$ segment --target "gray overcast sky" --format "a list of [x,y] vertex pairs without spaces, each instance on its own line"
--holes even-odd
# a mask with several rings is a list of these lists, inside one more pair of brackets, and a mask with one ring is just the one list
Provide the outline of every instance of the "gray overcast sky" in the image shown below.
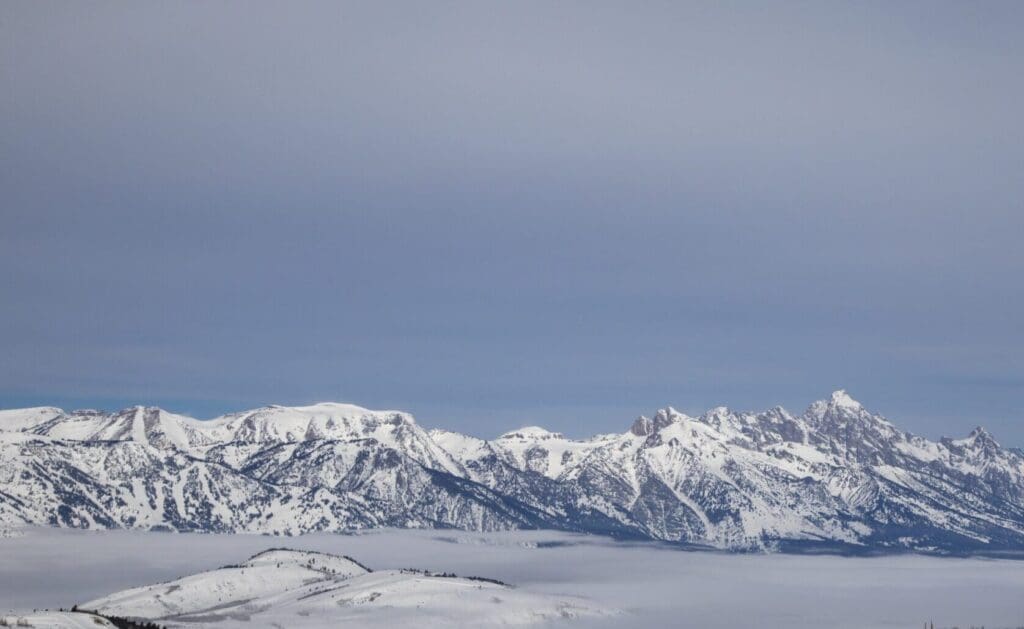
[[625,429],[634,415],[670,404],[692,413],[719,404],[750,410],[781,404],[796,411],[840,386],[905,428],[932,437],[985,425],[1006,445],[1024,445],[1024,119],[1024,3],[650,3],[65,3],[5,1],[0,16],[0,405],[120,406],[146,402],[202,417],[263,404],[337,400],[413,411],[423,422],[488,436],[531,422],[579,435]]

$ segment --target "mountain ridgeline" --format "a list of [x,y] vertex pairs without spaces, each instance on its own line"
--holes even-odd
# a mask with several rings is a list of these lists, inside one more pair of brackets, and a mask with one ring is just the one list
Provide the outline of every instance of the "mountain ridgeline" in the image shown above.
[[45,526],[284,534],[386,527],[455,528],[476,531],[543,528],[678,542],[735,550],[784,549],[913,550],[956,553],[1024,550],[1024,458],[1018,450],[1003,448],[980,427],[965,438],[934,441],[904,433],[839,390],[796,416],[779,407],[758,414],[719,408],[693,418],[669,408],[636,420],[626,432],[578,440],[530,426],[489,441],[442,430],[425,431],[406,413],[327,403],[304,407],[271,406],[202,422],[150,407],[135,407],[112,413],[41,408],[0,411],[0,527]]

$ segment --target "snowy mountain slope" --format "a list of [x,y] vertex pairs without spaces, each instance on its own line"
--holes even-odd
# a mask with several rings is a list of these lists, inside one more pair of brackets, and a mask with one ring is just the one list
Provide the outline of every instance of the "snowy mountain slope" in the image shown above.
[[81,604],[80,608],[105,615],[151,620],[170,627],[299,626],[307,627],[366,626],[486,626],[527,625],[550,620],[607,614],[611,613],[578,598],[545,596],[521,591],[494,581],[408,570],[371,571],[350,558],[304,551],[273,550],[258,554],[240,565],[222,568],[155,585],[134,588]]
[[186,417],[169,413],[159,408],[136,406],[111,414],[93,410],[77,411],[67,414],[61,411],[53,417],[27,429],[31,433],[63,440],[90,441],[131,441],[160,448],[176,448],[184,452],[192,452],[215,441],[206,434],[206,427],[202,422]]
[[[501,443],[489,443],[483,440],[445,431],[436,430],[431,432],[432,437],[461,461],[468,477],[472,480],[527,505],[532,505],[556,518],[558,528],[630,537],[647,537],[646,533],[618,506],[606,503],[599,497],[595,499],[585,496],[577,484],[562,481],[547,475],[561,470],[548,466],[543,467],[545,473],[537,471],[536,459],[551,459],[546,449],[535,445],[511,451],[507,442],[508,434],[498,439]],[[533,459],[522,456],[522,451],[537,450],[537,456]],[[563,451],[567,449],[563,443],[556,443],[555,447]],[[564,438],[558,435],[551,438],[563,442]]]
[[463,472],[450,454],[437,445],[409,414],[396,411],[373,411],[349,404],[322,403],[304,407],[271,406],[251,411],[223,416],[202,424],[203,433],[218,443],[266,444],[300,442],[318,440],[338,440],[342,441],[373,440],[384,445],[398,447],[408,456],[428,467],[459,475]]
[[507,484],[502,475],[490,478],[485,470],[511,465],[524,474],[540,471],[553,475],[577,502],[630,529],[640,528],[644,535],[658,539],[704,543],[727,548],[762,548],[778,541],[835,542],[884,547],[947,548],[1021,547],[1024,538],[1023,459],[1015,452],[1001,448],[982,430],[965,439],[933,442],[901,432],[885,419],[870,413],[843,391],[837,391],[827,400],[816,402],[800,417],[778,408],[761,413],[737,413],[721,406],[693,419],[668,407],[651,418],[640,417],[626,433],[570,443],[559,435],[532,428],[510,433],[514,449],[508,448],[509,434],[490,442],[471,443],[450,434],[436,434],[440,443],[447,444],[478,481],[500,488]]
[[886,419],[871,413],[841,390],[797,416],[777,407],[761,413],[735,412],[721,406],[694,418],[669,408],[636,420],[626,432],[576,441],[537,427],[514,430],[490,441],[441,430],[423,431],[408,414],[332,403],[293,408],[271,406],[203,422],[140,406],[113,413],[35,409],[0,412],[0,525],[37,524],[93,528],[130,527],[281,533],[385,526],[459,528],[478,531],[544,527],[748,549],[823,543],[869,547],[968,550],[1024,548],[1024,456],[1001,446],[980,427],[965,438],[932,441],[901,432]]
[[111,528],[130,527],[217,531],[286,532],[324,528],[323,523],[332,523],[341,529],[379,525],[355,496],[294,487],[279,487],[252,479],[229,468],[192,458],[174,450],[167,452],[133,442],[65,442],[37,436],[0,434],[0,514],[11,524],[37,524],[81,528]]
[[329,488],[337,492],[360,496],[386,525],[408,527],[456,527],[477,530],[498,530],[527,527],[556,526],[554,519],[547,516],[542,509],[533,509],[504,494],[493,491],[469,479],[427,466],[403,449],[382,444],[374,439],[360,439],[352,441],[320,440],[273,446],[250,457],[241,471],[249,476],[277,485]]
[[0,431],[24,431],[55,418],[63,414],[63,410],[53,407],[35,407],[33,408],[5,410],[0,410]]
[[564,471],[584,458],[594,449],[602,445],[602,437],[597,437],[587,440],[568,440],[560,433],[554,433],[538,427],[529,427],[505,433],[492,443],[497,452],[509,463],[521,469],[527,469],[557,480]]
[[81,528],[108,528],[131,527],[228,532],[232,531],[291,534],[317,530],[341,530],[383,526],[461,528],[495,530],[557,526],[552,518],[471,481],[425,467],[390,449],[357,444],[348,460],[353,466],[334,482],[327,481],[333,467],[323,461],[344,462],[339,453],[347,445],[332,441],[277,445],[261,453],[244,471],[190,457],[177,451],[165,452],[131,442],[63,442],[25,435],[0,436],[0,514],[8,524],[40,524]]

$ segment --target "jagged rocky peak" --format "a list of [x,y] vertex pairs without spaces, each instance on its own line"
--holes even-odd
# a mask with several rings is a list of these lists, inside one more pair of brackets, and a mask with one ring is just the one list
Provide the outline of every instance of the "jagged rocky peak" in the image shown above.
[[743,430],[746,418],[744,415],[733,412],[727,406],[717,406],[705,412],[704,414],[697,418],[699,422],[714,427],[715,429],[724,433],[729,433]]
[[908,433],[903,433],[883,416],[870,412],[843,390],[833,392],[829,400],[814,402],[802,416],[808,427],[808,441],[821,449],[846,460],[854,460],[868,464],[896,464],[901,453],[896,444],[904,444],[914,437]]
[[844,416],[857,415],[865,412],[862,404],[849,395],[847,391],[842,388],[833,392],[828,400],[819,400],[811,404],[806,414],[817,417],[822,417],[838,415]]
[[998,446],[991,434],[982,426],[977,426],[968,434],[968,439],[975,442],[992,443]]
[[860,410],[863,408],[861,403],[851,397],[844,389],[840,389],[833,392],[831,395],[830,404],[838,408],[842,408],[852,410]]
[[655,430],[658,430],[674,423],[689,418],[684,414],[679,412],[671,406],[669,406],[663,409],[659,409],[656,413],[653,420]]
[[630,429],[630,431],[633,435],[640,436],[648,436],[654,432],[654,424],[652,420],[645,416],[641,415],[635,420]]
[[887,433],[897,433],[895,427],[885,418],[869,411],[859,402],[853,398],[844,390],[841,389],[833,392],[828,400],[820,400],[812,403],[804,414],[804,418],[812,425],[828,429],[847,429],[854,425],[872,426],[871,430]]
[[498,439],[509,440],[542,440],[565,439],[564,434],[557,432],[553,432],[538,426],[527,426],[502,434]]
[[773,442],[778,438],[785,442],[805,442],[808,438],[808,428],[806,422],[794,416],[781,406],[776,406],[756,416],[756,423],[760,433],[754,440],[765,443]]
[[637,418],[630,428],[629,432],[637,436],[647,436],[656,433],[665,427],[684,419],[688,419],[688,417],[670,406],[657,410],[653,418],[649,418],[642,415]]
[[970,432],[966,438],[960,439],[943,438],[942,443],[953,450],[962,452],[969,450],[975,452],[989,454],[995,454],[1002,450],[1001,446],[987,430],[981,426],[977,426]]
[[779,425],[799,423],[799,419],[795,417],[786,409],[780,406],[776,406],[764,411],[756,414],[756,422],[760,425],[775,427]]

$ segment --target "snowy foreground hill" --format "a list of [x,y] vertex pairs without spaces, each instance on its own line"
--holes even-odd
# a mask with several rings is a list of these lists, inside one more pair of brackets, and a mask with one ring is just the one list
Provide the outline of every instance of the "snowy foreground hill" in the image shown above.
[[277,549],[262,552],[239,565],[229,566],[162,583],[129,589],[78,605],[75,611],[39,613],[10,617],[7,623],[53,629],[110,626],[108,618],[154,623],[170,629],[211,626],[227,628],[261,626],[272,627],[403,626],[429,627],[534,625],[548,621],[615,615],[614,611],[604,610],[581,598],[527,593],[490,579],[407,570],[372,571],[351,558],[316,552]]
[[305,407],[268,407],[201,422],[148,406],[111,413],[40,408],[0,411],[0,530],[29,525],[283,534],[382,527],[455,528],[476,531],[543,528],[690,543],[737,550],[826,548],[981,552],[1024,549],[1024,456],[1001,446],[980,427],[965,438],[933,441],[902,432],[887,420],[866,410],[841,390],[796,416],[779,407],[758,414],[719,408],[693,418],[669,408],[636,420],[628,431],[578,441],[532,426],[489,441],[441,430],[426,432],[407,413],[328,403]]

